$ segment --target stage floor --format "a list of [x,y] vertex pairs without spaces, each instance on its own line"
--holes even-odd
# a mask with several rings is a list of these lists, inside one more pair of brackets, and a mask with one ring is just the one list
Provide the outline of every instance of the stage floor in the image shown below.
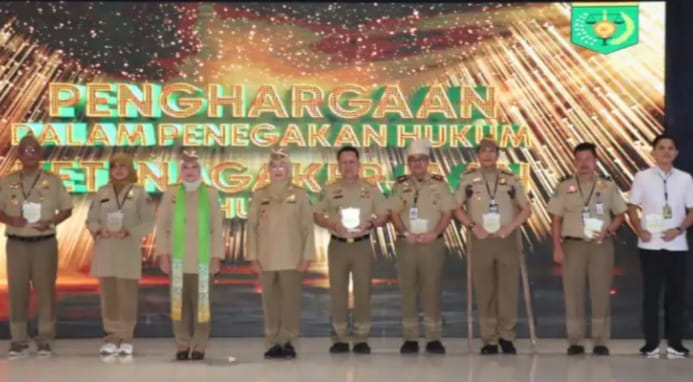
[[[135,342],[135,356],[128,360],[103,361],[98,354],[100,340],[59,340],[56,344],[54,356],[46,359],[37,358],[34,354],[22,359],[8,360],[5,354],[9,342],[1,340],[0,382],[29,382],[40,381],[63,382],[92,381],[97,382],[164,381],[169,382],[254,381],[271,382],[316,381],[325,382],[406,381],[427,382],[441,381],[452,382],[472,381],[485,382],[497,381],[564,382],[659,382],[690,381],[693,375],[693,359],[672,360],[660,359],[643,359],[636,353],[642,342],[633,340],[618,340],[611,343],[612,357],[596,357],[592,356],[568,357],[564,355],[566,344],[561,340],[540,340],[538,354],[530,355],[528,341],[522,339],[517,343],[520,354],[516,356],[481,356],[477,354],[479,345],[475,341],[474,354],[468,354],[466,339],[448,339],[444,341],[449,354],[442,356],[401,356],[398,352],[400,340],[391,338],[370,340],[374,352],[369,356],[328,354],[329,340],[325,338],[307,338],[301,340],[297,347],[299,357],[293,361],[267,361],[262,358],[263,347],[261,338],[213,338],[205,360],[199,363],[191,361],[179,362],[172,360],[175,347],[171,339],[140,339]],[[236,357],[236,362],[229,363],[229,356]]]

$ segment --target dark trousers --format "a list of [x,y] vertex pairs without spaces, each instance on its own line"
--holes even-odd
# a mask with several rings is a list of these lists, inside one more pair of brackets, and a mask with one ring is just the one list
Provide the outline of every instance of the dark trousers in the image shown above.
[[659,326],[659,314],[660,298],[663,289],[664,295],[665,323],[665,336],[670,344],[680,344],[683,337],[686,264],[687,252],[656,251],[640,249],[641,268],[643,276],[643,326],[645,338],[648,344],[658,344],[660,339]]

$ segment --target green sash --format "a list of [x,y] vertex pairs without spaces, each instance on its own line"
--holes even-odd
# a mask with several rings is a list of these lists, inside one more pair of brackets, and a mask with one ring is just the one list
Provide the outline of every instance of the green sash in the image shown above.
[[[210,206],[207,188],[204,184],[200,184],[197,209],[198,217],[198,233],[197,237],[198,255],[198,295],[197,322],[209,322],[210,318],[209,293],[210,261]],[[172,268],[171,299],[172,319],[179,322],[182,318],[183,267],[184,260],[186,237],[185,221],[186,203],[186,191],[182,183],[176,193],[176,200],[174,214]]]

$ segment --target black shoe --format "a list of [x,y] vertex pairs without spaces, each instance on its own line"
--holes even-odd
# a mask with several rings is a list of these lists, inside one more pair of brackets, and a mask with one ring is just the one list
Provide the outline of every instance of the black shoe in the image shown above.
[[191,360],[196,361],[203,360],[205,356],[205,354],[204,352],[196,351],[192,351],[191,354]]
[[659,343],[647,343],[642,347],[639,349],[640,353],[644,356],[650,358],[658,358],[660,355]]
[[362,342],[354,345],[353,350],[354,353],[359,354],[369,354],[371,353],[371,349],[367,342]]
[[584,346],[576,345],[571,345],[567,350],[567,354],[570,355],[581,355],[585,353],[585,351]]
[[405,341],[401,347],[400,349],[400,353],[403,354],[409,354],[418,353],[419,351],[419,346],[417,341]]
[[329,352],[333,354],[338,354],[347,353],[350,351],[349,346],[349,344],[341,342],[336,342],[338,343],[335,343],[330,347]]
[[29,348],[27,344],[19,343],[11,343],[10,348],[8,354],[9,358],[15,358],[24,357],[28,355],[29,353]]
[[37,356],[42,357],[48,357],[52,356],[52,348],[50,344],[46,343],[42,343],[37,346]]
[[284,358],[284,354],[283,349],[280,345],[274,345],[264,353],[264,358],[267,359],[271,359]]
[[499,344],[503,354],[513,354],[511,355],[517,354],[517,351],[512,341],[508,341],[503,339],[499,339]]
[[181,361],[187,360],[190,359],[190,349],[186,349],[184,350],[180,350],[176,352],[176,360]]
[[492,345],[488,344],[483,346],[480,352],[481,355],[493,355],[498,354],[498,346],[496,345]]
[[284,346],[282,350],[283,350],[284,358],[289,359],[295,359],[297,355],[295,349],[291,343],[287,342]]
[[602,356],[606,356],[610,355],[610,351],[609,351],[608,347],[601,345],[597,346],[596,345],[593,349],[593,355]]
[[446,350],[442,343],[438,340],[434,341],[431,341],[427,343],[426,347],[426,351],[427,353],[436,354],[445,354]]
[[669,344],[667,348],[667,358],[672,359],[688,357],[690,352],[689,351],[689,350],[680,343],[675,343],[673,344]]

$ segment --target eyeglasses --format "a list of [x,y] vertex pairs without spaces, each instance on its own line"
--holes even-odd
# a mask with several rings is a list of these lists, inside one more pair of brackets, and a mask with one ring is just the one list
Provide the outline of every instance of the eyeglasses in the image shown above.
[[39,150],[39,148],[31,146],[32,147],[25,147],[20,149],[19,151],[22,153],[37,153]]

